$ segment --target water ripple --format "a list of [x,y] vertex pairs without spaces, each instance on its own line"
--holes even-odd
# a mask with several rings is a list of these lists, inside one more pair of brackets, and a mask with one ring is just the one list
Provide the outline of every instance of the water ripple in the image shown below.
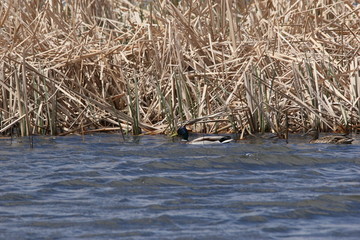
[[3,140],[0,158],[1,175],[0,196],[0,239],[219,239],[305,239],[357,239],[360,234],[360,147],[357,143],[345,146],[321,144],[315,145],[305,144],[299,139],[288,145],[283,141],[246,141],[216,146],[194,146],[183,144],[166,136],[127,137],[125,143],[120,135],[100,135],[91,136],[45,137],[34,137],[34,148],[30,148],[29,139]]

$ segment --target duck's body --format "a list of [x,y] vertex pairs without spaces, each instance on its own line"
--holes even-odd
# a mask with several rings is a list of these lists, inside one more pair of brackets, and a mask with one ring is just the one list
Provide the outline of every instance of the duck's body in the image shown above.
[[229,136],[206,136],[197,138],[191,141],[188,140],[189,134],[185,126],[181,127],[177,130],[177,134],[182,137],[182,139],[188,143],[189,144],[221,144],[228,143],[233,141],[231,137]]
[[319,138],[319,133],[317,129],[311,129],[305,134],[312,136],[312,138],[310,141],[310,143],[319,143],[338,144],[351,144],[354,139],[350,138],[345,135],[330,135]]
[[200,137],[193,140],[192,141],[188,141],[188,144],[219,144],[228,143],[232,141],[231,137],[229,136],[203,136],[205,137]]

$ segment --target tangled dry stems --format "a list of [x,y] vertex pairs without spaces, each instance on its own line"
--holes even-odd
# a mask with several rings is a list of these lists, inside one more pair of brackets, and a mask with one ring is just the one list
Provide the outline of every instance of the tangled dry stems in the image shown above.
[[57,0],[17,1],[4,0],[0,4],[0,106],[1,134],[8,134],[17,128],[21,135],[38,134],[63,134],[113,130],[154,133],[172,132],[180,124],[192,125],[194,131],[219,132],[259,132],[272,131],[280,135],[288,130],[294,132],[313,126],[326,130],[346,130],[358,128],[360,117],[360,82],[359,78],[360,6],[349,0],[342,1],[332,0],[309,1],[301,0],[241,0],[237,1],[215,0],[198,1],[190,0],[177,1],[163,0],[134,1],[116,0],[92,1],[63,1]]

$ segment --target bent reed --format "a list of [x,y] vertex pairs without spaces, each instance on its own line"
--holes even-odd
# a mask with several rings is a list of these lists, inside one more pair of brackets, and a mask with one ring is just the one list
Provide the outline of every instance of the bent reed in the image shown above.
[[21,135],[87,133],[99,131],[118,131],[136,134],[143,132],[151,134],[175,132],[179,125],[191,125],[193,131],[211,133],[220,132],[247,133],[272,131],[283,137],[288,131],[297,132],[314,126],[324,131],[347,131],[357,129],[360,121],[360,54],[360,6],[353,1],[327,0],[312,1],[298,0],[206,0],[202,1],[190,0],[177,1],[163,0],[132,1],[128,0],[79,1],[61,0],[31,0],[21,1],[5,0],[0,2],[0,133],[7,136],[15,131]]

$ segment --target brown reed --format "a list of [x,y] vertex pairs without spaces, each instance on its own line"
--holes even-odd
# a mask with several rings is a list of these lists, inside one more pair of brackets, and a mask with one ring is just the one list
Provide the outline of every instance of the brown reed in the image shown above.
[[222,131],[243,133],[272,131],[279,135],[301,131],[315,125],[323,130],[342,131],[360,127],[360,80],[359,75],[360,7],[351,1],[327,0],[313,1],[297,0],[241,0],[237,1],[217,0],[196,1],[192,0],[173,1],[167,0],[126,1],[118,0],[90,1],[33,0],[19,1],[4,0],[0,2],[0,132],[5,135],[10,133],[14,127],[19,128],[21,135],[38,134],[49,134],[90,133],[96,131],[127,131],[135,134],[172,132],[181,124],[191,125],[194,131],[217,132]]

